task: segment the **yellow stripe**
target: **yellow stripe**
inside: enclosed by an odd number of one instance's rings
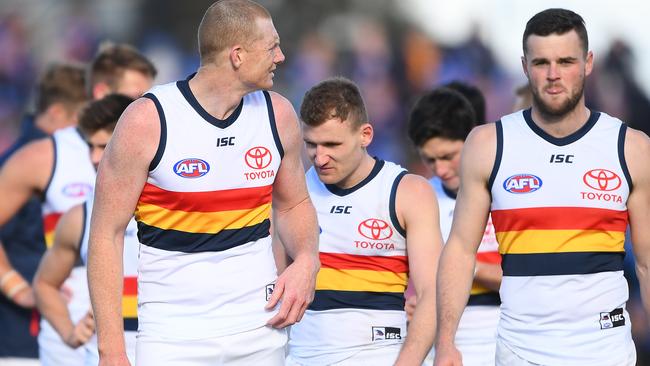
[[[53,245],[54,241],[54,236],[55,232],[54,230],[52,231],[44,234],[45,241],[47,249],[48,248],[49,248]]]
[[[477,295],[491,292],[493,291],[489,289],[480,285],[475,282],[474,282],[471,289],[470,295]]]
[[[193,233],[217,233],[225,229],[237,229],[258,224],[269,218],[271,207],[270,203],[251,209],[226,211],[216,212],[191,212],[167,210],[158,206],[146,204],[139,204],[136,211],[136,219],[148,225],[163,229],[170,229]]]
[[[122,299],[122,316],[125,318],[136,318],[137,316],[137,296],[130,295],[132,296],[123,296]]]
[[[329,268],[321,268],[318,274],[316,284],[316,290],[362,291],[379,292],[404,292],[408,279],[407,273],[398,273],[383,271],[361,270],[340,270]]]
[[[590,230],[527,230],[523,231],[517,231],[497,232],[496,234],[499,245],[499,253],[504,254],[558,253],[569,252],[620,252],[624,250],[624,232],[612,231]]]

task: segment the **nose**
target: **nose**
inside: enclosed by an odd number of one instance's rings
[[[439,177],[445,177],[447,174],[449,170],[449,165],[444,162],[440,161],[436,161],[434,164],[433,170],[435,175]]]
[[[278,45],[275,55],[274,59],[274,63],[277,64],[284,62],[285,58],[285,56],[282,51],[280,47]]]
[[[559,79],[559,71],[558,66],[556,63],[552,62],[549,65],[547,73],[547,78],[550,80],[555,80]]]
[[[90,155],[92,163],[96,166],[98,165],[102,158],[103,154],[103,149],[96,147],[91,147],[91,151]]]
[[[314,162],[316,166],[324,166],[330,159],[322,147],[318,147],[315,149],[314,158]]]

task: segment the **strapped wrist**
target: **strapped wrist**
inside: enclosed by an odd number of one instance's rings
[[[17,272],[13,269],[12,269],[1,276],[0,281],[0,289],[3,294],[8,298],[12,300],[15,295],[22,290],[29,286],[28,282]]]

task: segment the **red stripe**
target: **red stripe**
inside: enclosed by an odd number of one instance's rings
[[[44,232],[47,233],[54,231],[59,220],[62,215],[63,214],[59,212],[55,212],[47,215],[43,217]]]
[[[30,335],[34,337],[37,337],[40,331],[40,315],[36,309],[33,309],[31,315],[29,330]]]
[[[408,272],[408,261],[406,256],[369,256],[334,253],[320,253],[321,266],[324,268],[329,268],[345,270],[350,269],[370,270],[381,271],[388,271],[398,273],[404,273]]]
[[[124,277],[123,286],[123,295],[126,296],[133,296],[137,295],[137,277]]]
[[[255,208],[267,203],[271,202],[272,190],[272,185],[258,187],[235,189],[201,192],[180,192],[168,191],[151,184],[147,183],[144,188],[139,199],[140,202],[154,205],[171,210],[177,210],[189,212],[212,212],[247,209]]]
[[[492,264],[500,264],[502,259],[500,254],[498,252],[494,251],[495,252],[478,252],[476,258],[478,262],[480,262]]]
[[[496,210],[491,213],[494,226],[497,232],[532,230],[596,230],[625,232],[628,221],[628,215],[627,211],[623,211],[595,208],[571,207],[539,207],[535,208],[531,208],[500,210]]]

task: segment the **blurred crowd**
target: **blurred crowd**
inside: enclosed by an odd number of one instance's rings
[[[266,0],[262,2],[273,14],[287,61],[276,74],[275,89],[289,97],[297,110],[305,91],[319,81],[331,75],[343,75],[355,81],[361,88],[376,134],[370,153],[402,164],[415,172],[427,174],[407,141],[405,125],[409,111],[417,96],[424,91],[453,80],[461,80],[477,86],[485,94],[488,122],[513,110],[517,88],[525,82],[522,74],[512,75],[498,64],[490,49],[477,34],[458,44],[444,44],[423,32],[420,28],[390,9],[389,0],[324,2],[318,1]],[[16,136],[21,115],[32,109],[34,82],[50,61],[87,62],[105,39],[130,43],[142,50],[155,64],[159,71],[156,84],[184,78],[197,66],[195,28],[203,12],[212,1],[177,2],[169,0],[90,2],[73,1],[10,2],[0,12],[0,144],[0,154],[12,143]],[[586,100],[590,108],[604,111],[625,121],[635,128],[650,134],[650,102],[633,75],[634,54],[624,40],[617,40],[595,58],[595,71],[587,81]],[[639,364],[650,364],[650,332],[641,307],[632,254],[629,250],[627,277],[630,282],[631,300],[628,306],[632,319],[634,336],[639,350]],[[38,15],[51,12],[52,6],[58,9],[47,24]]]

